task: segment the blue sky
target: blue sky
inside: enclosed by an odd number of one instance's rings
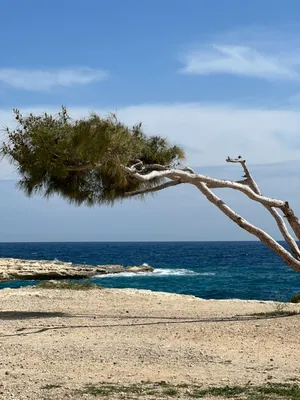
[[[223,163],[226,156],[241,154],[249,160],[265,188],[272,191],[274,186],[278,189],[274,196],[287,196],[297,210],[300,185],[297,173],[300,159],[300,24],[299,19],[300,5],[298,1],[267,0],[246,2],[239,0],[153,0],[149,1],[123,0],[50,1],[24,0],[2,1],[1,6],[0,45],[1,50],[0,71],[0,125],[13,126],[11,109],[16,107],[27,112],[57,112],[62,103],[67,105],[73,117],[85,117],[91,110],[104,114],[116,110],[119,118],[130,124],[142,121],[148,134],[160,134],[183,146],[187,153],[187,163],[211,174],[239,177],[239,171],[233,171]],[[252,238],[242,232],[204,201],[198,193],[174,189],[144,203],[126,202],[114,208],[75,209],[57,198],[48,201],[38,198],[28,199],[14,187],[13,179],[17,179],[12,167],[3,161],[0,165],[0,209],[5,210],[4,228],[0,234],[0,241],[47,240],[232,240]],[[259,222],[264,222],[271,233],[275,232],[262,213],[230,194],[228,199]],[[264,181],[265,171],[272,172],[273,186]],[[196,222],[204,219],[211,224],[211,230],[204,229],[203,224]],[[99,221],[104,221],[104,229],[99,230]],[[63,229],[57,229],[64,215]],[[141,229],[141,217],[147,230]]]
[[[101,0],[73,1],[68,0],[45,2],[33,0],[2,1],[1,11],[0,43],[2,53],[1,62],[2,76],[5,69],[18,71],[21,79],[21,72],[40,71],[56,73],[62,70],[93,69],[96,76],[98,71],[108,73],[106,78],[93,79],[93,72],[83,71],[82,75],[90,75],[90,84],[75,84],[68,87],[61,85],[53,85],[43,92],[36,90],[20,90],[20,85],[12,85],[12,76],[2,79],[0,107],[7,108],[20,105],[20,107],[44,104],[58,106],[62,101],[75,106],[121,107],[140,103],[208,102],[259,101],[271,99],[276,102],[279,96],[288,97],[298,93],[295,87],[295,79],[288,79],[288,73],[280,79],[258,79],[253,75],[248,77],[227,73],[209,73],[197,74],[197,70],[188,74],[178,72],[185,68],[184,60],[194,52],[213,53],[213,46],[249,46],[252,51],[261,51],[262,56],[278,56],[298,50],[300,43],[295,43],[300,24],[297,16],[300,10],[300,3],[290,0],[284,4],[281,0],[271,0],[244,2],[237,0],[223,0],[203,1],[199,0],[105,1]],[[22,87],[33,86],[35,80],[32,75]],[[278,59],[278,64],[283,68],[286,62],[291,70],[290,62]],[[223,56],[215,50],[216,55]]]

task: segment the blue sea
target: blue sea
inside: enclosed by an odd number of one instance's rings
[[[210,299],[231,299],[288,300],[293,295],[300,292],[300,275],[287,266],[271,251],[260,242],[137,242],[121,243],[93,242],[73,243],[0,243],[0,257],[6,257],[41,260],[54,260],[82,264],[120,264],[126,266],[148,264],[155,268],[154,273],[148,273],[137,275],[130,273],[97,277],[93,278],[94,282],[104,287],[117,288],[134,288],[194,295],[201,298]],[[0,283],[0,288],[34,285],[34,281],[16,281]]]

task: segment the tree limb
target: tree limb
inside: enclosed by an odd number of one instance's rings
[[[290,234],[283,219],[277,210],[271,207],[266,207],[266,208],[274,218],[281,233],[286,242],[294,255],[299,261],[300,259],[300,251],[298,246],[296,242],[292,236]]]
[[[269,235],[261,229],[250,223],[245,219],[235,212],[228,206],[217,196],[209,189],[205,183],[197,181],[195,184],[208,200],[216,206],[228,217],[238,225],[245,230],[255,236],[264,243],[271,249],[288,265],[292,267],[295,271],[300,272],[300,261],[296,259],[282,246]]]
[[[240,157],[239,155],[237,159],[233,159],[229,157],[227,157],[226,162],[233,163],[240,163],[243,169],[245,174],[245,178],[246,178],[251,189],[256,193],[260,195],[261,195],[261,193],[258,186],[249,171],[246,165],[246,160],[242,159],[241,155]]]
[[[138,195],[147,194],[147,193],[156,192],[170,187],[178,185],[184,183],[181,179],[177,179],[179,180],[169,181],[164,183],[160,185],[150,188],[142,189],[130,192],[125,193],[126,197],[130,197]]]
[[[190,183],[202,182],[206,184],[212,188],[229,188],[234,189],[240,191],[244,193],[251,199],[268,206],[283,209],[286,207],[286,202],[279,200],[262,196],[257,194],[249,187],[247,185],[228,180],[218,179],[199,174],[194,174],[183,171],[179,169],[169,169],[165,171],[153,171],[145,175],[140,174],[128,167],[125,167],[125,170],[134,176],[135,178],[145,182],[157,178],[171,178],[175,176],[182,178],[183,181]]]
[[[139,160],[135,160],[136,163],[129,167],[132,171],[135,171],[140,173],[146,171],[154,171],[152,170],[162,171],[169,170],[171,167],[167,165],[163,165],[155,163],[156,164],[144,164],[143,161]]]
[[[195,174],[195,172],[192,168],[188,167],[184,167],[180,170],[184,171],[189,172],[193,174]]]
[[[131,168],[136,169],[138,169],[136,168],[143,165],[143,162],[140,160],[136,160],[136,163],[131,166]]]
[[[285,206],[282,209],[283,212],[294,232],[297,238],[300,240],[300,221],[296,216],[294,212],[290,207],[288,202],[285,202]]]
[[[144,182],[150,181],[156,178],[165,178],[176,179],[181,178],[184,182],[193,183],[197,180],[207,184],[208,187],[213,188],[231,188],[245,193],[249,198],[267,206],[279,208],[283,211],[287,218],[292,220],[296,218],[288,203],[283,201],[262,196],[256,193],[247,185],[246,180],[237,182],[228,180],[218,179],[195,173],[190,172],[190,169],[180,169],[170,168],[157,164],[148,165],[151,169],[156,167],[159,171],[155,170],[146,174],[142,174],[136,170],[136,164],[131,167],[123,166],[124,170],[126,171],[137,179]],[[86,164],[86,165],[75,167],[69,167],[68,170],[73,171],[79,171],[87,169],[100,167],[102,164]],[[300,237],[300,223],[297,219],[299,226],[299,239]]]
[[[283,219],[277,210],[269,206],[264,205],[267,210],[268,210],[275,220],[280,231],[283,237],[287,243],[295,257],[300,260],[300,251],[298,246],[296,242],[289,232]],[[240,155],[237,159],[233,159],[229,157],[227,157],[226,161],[232,163],[239,163],[242,167],[249,185],[252,190],[259,195],[261,195],[261,192],[258,186],[247,167],[246,162]],[[296,232],[291,224],[290,224],[297,238],[297,228]],[[292,222],[294,222],[294,217]]]

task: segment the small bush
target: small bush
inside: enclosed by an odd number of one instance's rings
[[[297,294],[293,296],[290,300],[291,303],[300,303],[300,294]]]
[[[166,396],[168,396],[173,397],[178,395],[178,390],[175,388],[166,388],[168,389],[164,389],[162,393]]]
[[[41,387],[42,390],[49,390],[59,388],[61,388],[61,385],[59,384],[46,384],[46,385]]]
[[[221,397],[232,398],[232,397],[237,395],[244,394],[247,389],[247,388],[236,386],[231,387],[227,386],[223,387],[215,387],[193,391],[195,392],[191,394],[191,397],[196,398],[202,398],[207,396],[214,397]]]
[[[267,317],[278,317],[282,316],[282,317],[286,316],[290,316],[297,315],[298,313],[297,311],[289,310],[273,310],[275,311],[270,311],[255,313],[248,314],[249,316],[258,317],[262,317],[260,318]]]
[[[90,280],[86,280],[81,282],[63,281],[56,281],[53,280],[49,281],[45,281],[37,284],[36,286],[37,288],[48,289],[60,289],[79,290],[83,290],[98,289],[102,288],[100,286],[95,284]]]
[[[91,384],[87,384],[83,390],[78,392],[85,395],[89,395],[109,398],[114,395],[119,393],[124,396],[129,395],[133,395],[137,396],[143,394],[143,387],[138,384],[132,384],[127,386],[119,384],[109,383],[101,383],[103,384],[95,385]]]

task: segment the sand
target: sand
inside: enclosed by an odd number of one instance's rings
[[[242,385],[248,384],[259,385],[269,382],[300,382],[300,315],[277,318],[254,319],[246,315],[255,312],[274,311],[278,306],[272,302],[229,300],[204,300],[189,296],[128,289],[108,289],[81,291],[24,288],[20,289],[5,289],[0,291],[0,399],[37,399],[94,398],[93,396],[77,394],[87,384],[96,384],[100,382],[135,383],[146,381],[156,382],[165,381],[173,384],[186,383],[207,386]],[[300,311],[300,305],[288,304],[287,309]],[[50,387],[59,384],[59,388]]]

